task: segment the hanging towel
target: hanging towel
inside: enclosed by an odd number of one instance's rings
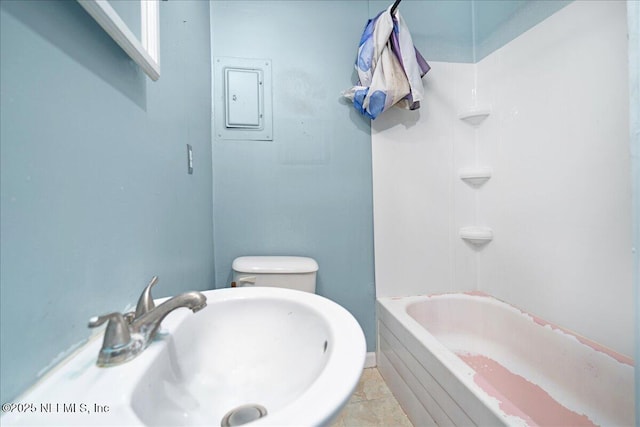
[[[420,107],[420,102],[423,98],[423,88],[421,78],[429,71],[430,67],[415,47],[408,29],[398,10],[393,17],[390,6],[368,22],[361,38],[355,66],[359,79],[358,85],[344,92],[344,96],[353,101],[354,107],[361,113],[369,118],[374,119],[382,112],[394,105],[413,110]]]

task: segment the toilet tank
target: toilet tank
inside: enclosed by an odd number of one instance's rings
[[[294,289],[314,293],[316,289],[316,277],[318,265],[314,259],[306,257],[288,256],[243,256],[235,259],[232,264],[233,278],[232,287],[253,286],[259,286],[276,287]]]

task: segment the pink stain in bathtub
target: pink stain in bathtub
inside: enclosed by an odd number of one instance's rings
[[[468,291],[462,293],[466,295],[484,297],[489,297],[497,300],[516,309],[533,320],[533,322],[543,327],[549,326],[553,330],[559,331],[574,337],[581,343],[597,351],[605,354],[611,357],[618,362],[624,364],[631,366],[634,366],[634,360],[630,357],[616,352],[598,343],[580,335],[570,330],[557,325],[539,317],[526,312],[516,306],[505,301],[501,300],[481,291]]]
[[[588,417],[572,411],[562,405],[552,398],[546,391],[519,375],[513,373],[495,361],[485,356],[479,355],[457,354],[461,359],[476,371],[474,378],[475,383],[491,396],[501,401],[500,408],[508,415],[513,415],[524,419],[529,424],[544,426],[596,426]]]
[[[463,294],[472,296],[487,297],[491,297],[490,295],[482,291],[475,290],[473,291],[469,291],[463,292]]]
[[[616,360],[617,362],[631,366],[634,366],[634,362],[632,358],[616,352],[600,344],[560,326],[556,325],[541,318],[525,312],[519,309],[523,313],[531,317],[535,323],[544,327],[549,326],[552,330],[557,330],[574,337],[581,343],[599,352],[606,354]]]

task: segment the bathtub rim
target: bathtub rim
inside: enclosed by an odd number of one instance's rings
[[[509,308],[517,311],[521,314],[529,317],[533,322],[542,327],[549,327],[574,338],[582,344],[589,347],[597,352],[602,353],[620,363],[633,367],[635,367],[635,362],[633,357],[627,355],[619,352],[570,329],[559,325],[534,314],[526,311],[515,305],[487,293],[480,291],[462,291],[460,292],[452,292],[429,294],[405,296],[383,297],[376,298],[376,300],[382,304],[389,302],[388,306],[395,307],[401,306],[403,308],[400,312],[413,322],[420,328],[424,329],[420,323],[409,314],[407,310],[410,305],[429,299],[438,298],[469,298],[473,299],[478,298],[486,298],[490,304],[493,304],[498,306],[505,305]],[[430,332],[429,334],[437,341]]]

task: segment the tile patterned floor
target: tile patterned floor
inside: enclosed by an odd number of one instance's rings
[[[334,423],[331,427],[414,427],[411,423],[390,391],[376,368],[366,368],[363,373],[355,391],[350,400]]]

